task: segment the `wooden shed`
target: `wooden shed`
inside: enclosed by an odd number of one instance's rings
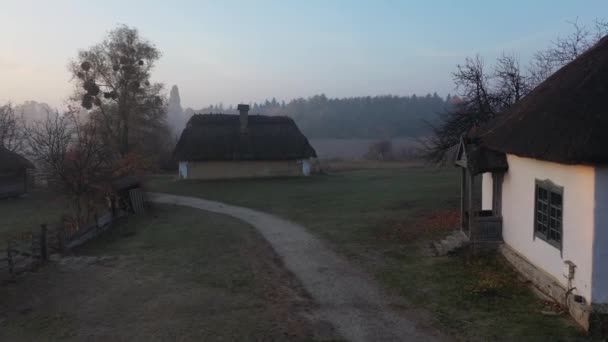
[[[5,148],[0,146],[0,198],[20,196],[28,191],[28,184],[27,169],[31,169],[35,166],[24,157],[14,152],[10,151]]]

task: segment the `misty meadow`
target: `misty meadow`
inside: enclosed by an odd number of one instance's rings
[[[603,1],[478,3],[424,2],[267,2],[79,3],[68,0],[49,3],[8,1],[0,10],[0,147],[0,341],[601,341],[608,337],[608,275],[603,262],[608,253],[608,106],[608,20],[600,14],[608,9]]]

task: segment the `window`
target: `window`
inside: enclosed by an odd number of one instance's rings
[[[542,181],[537,180],[535,194],[535,220],[534,235],[551,244],[561,250],[562,244],[562,226],[563,204],[563,188],[553,184],[550,180]]]

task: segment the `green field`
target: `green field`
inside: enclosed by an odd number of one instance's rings
[[[147,185],[149,191],[168,192],[207,198],[258,209],[285,217],[302,224],[340,247],[346,247],[350,244],[376,246],[381,243],[393,244],[388,235],[395,234],[400,226],[414,226],[420,218],[455,208],[459,202],[458,174],[453,170],[434,170],[422,168],[414,168],[405,170],[362,170],[303,178],[290,178],[247,180],[207,181],[173,181],[173,176],[157,176],[149,178]],[[424,235],[434,233],[420,228],[419,233]]]
[[[148,179],[148,190],[202,197],[262,210],[290,219],[305,226],[374,275],[390,292],[399,296],[416,307],[430,311],[429,319],[438,327],[462,340],[487,341],[567,341],[584,339],[568,317],[543,315],[545,306],[494,252],[474,254],[466,252],[446,257],[430,257],[428,251],[430,241],[458,225],[459,187],[459,175],[456,169],[433,169],[421,168],[352,171],[306,178],[210,181],[175,181],[173,176],[155,176]]]

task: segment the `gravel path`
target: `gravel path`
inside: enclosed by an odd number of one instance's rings
[[[192,197],[155,193],[150,193],[150,198],[154,202],[187,206],[232,216],[247,222],[256,228],[273,247],[283,260],[285,265],[301,282],[305,288],[319,304],[321,318],[331,322],[342,336],[350,341],[437,341],[442,340],[435,332],[417,326],[417,323],[400,315],[390,308],[389,303],[373,280],[365,273],[353,266],[345,259],[332,251],[322,242],[307,231],[304,227],[272,215],[250,209]]]

